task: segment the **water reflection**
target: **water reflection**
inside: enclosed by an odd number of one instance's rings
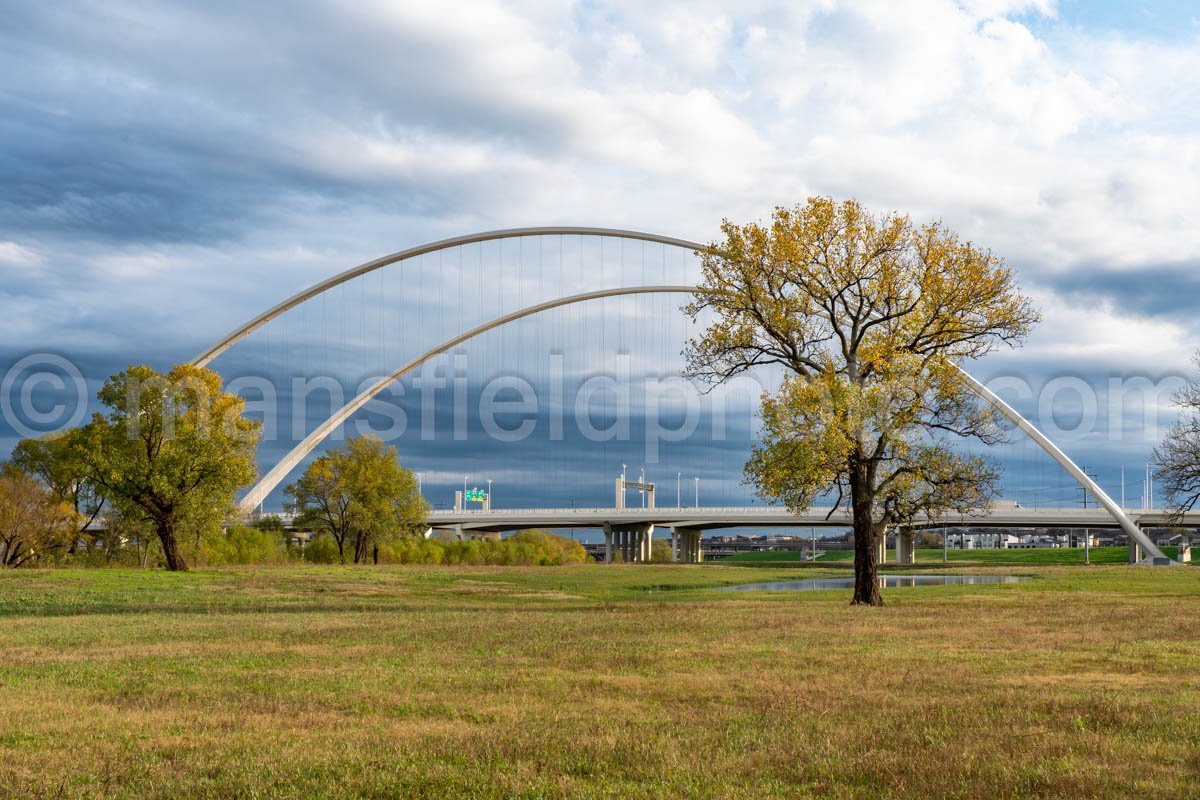
[[[1033,578],[1022,576],[983,575],[910,575],[888,574],[878,577],[880,588],[892,588],[937,585],[980,584],[1003,584],[1027,581]],[[808,591],[852,588],[854,584],[854,577],[837,577],[802,580],[788,580],[723,587],[724,591]]]

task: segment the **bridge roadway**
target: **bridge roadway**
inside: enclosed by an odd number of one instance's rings
[[[737,528],[794,527],[801,528],[830,527],[850,527],[849,510],[838,510],[831,515],[829,508],[814,508],[798,516],[781,507],[729,507],[661,508],[565,508],[543,509],[432,510],[427,518],[432,529],[460,529],[464,532],[500,532],[534,528],[564,529],[569,528],[638,528],[650,526],[697,531]],[[1008,528],[1120,528],[1119,522],[1103,508],[1032,508],[999,506],[977,515],[950,514],[916,521],[912,528],[921,529],[957,526]],[[1172,520],[1169,512],[1153,509],[1126,509],[1127,515],[1141,528],[1178,525],[1200,529],[1200,511],[1186,513],[1181,519]]]

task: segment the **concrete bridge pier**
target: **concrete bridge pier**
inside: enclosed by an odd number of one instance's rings
[[[673,562],[678,563],[699,563],[702,559],[701,539],[702,531],[698,529],[681,527],[673,527],[671,530]]]
[[[915,563],[915,534],[913,530],[908,528],[898,528],[896,535],[896,563],[902,565],[910,565]]]
[[[1136,540],[1129,536],[1128,541],[1128,560],[1130,564],[1137,564],[1142,560],[1143,556],[1142,547]]]
[[[878,564],[884,564],[887,560],[887,538],[888,532],[885,526],[884,530],[880,535],[876,544],[876,558]]]
[[[623,563],[644,563],[650,561],[654,525],[650,524],[618,527],[606,522],[604,526],[605,548],[605,563],[612,563],[614,552],[620,553]]]

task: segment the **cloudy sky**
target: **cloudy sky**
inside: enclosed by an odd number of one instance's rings
[[[1191,2],[1120,0],[815,0],[716,2],[461,2],[288,3],[3,2],[0,38],[0,371],[34,352],[65,355],[93,382],[135,360],[161,365],[186,360],[223,332],[306,284],[382,254],[456,233],[525,225],[576,224],[633,228],[707,241],[723,217],[746,222],[811,195],[854,196],[880,212],[897,208],[921,220],[937,218],[1007,258],[1046,317],[1025,348],[980,365],[981,377],[1019,376],[1034,388],[1027,411],[1063,428],[1092,411],[1069,389],[1039,410],[1039,392],[1079,380],[1096,389],[1097,424],[1068,437],[1069,451],[1095,464],[1110,482],[1120,464],[1139,469],[1153,443],[1138,414],[1109,415],[1113,381],[1149,383],[1155,419],[1170,421],[1169,394],[1200,342],[1195,304],[1200,286],[1200,13]],[[0,424],[0,455],[17,436],[8,420]]]

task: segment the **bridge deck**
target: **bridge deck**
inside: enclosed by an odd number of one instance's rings
[[[840,510],[830,515],[829,508],[815,508],[798,516],[783,508],[765,507],[701,508],[643,509],[587,508],[469,510],[440,510],[429,512],[429,523],[434,528],[462,526],[465,530],[506,531],[530,528],[601,528],[606,524],[617,526],[653,525],[709,530],[728,528],[796,527],[849,527],[850,513]],[[1061,508],[1055,509],[1001,508],[977,515],[947,515],[922,521],[913,526],[920,528],[951,526],[1010,528],[1120,528],[1119,523],[1103,509]],[[1189,512],[1178,520],[1162,509],[1126,510],[1136,524],[1143,528],[1173,525],[1200,529],[1200,512]]]

